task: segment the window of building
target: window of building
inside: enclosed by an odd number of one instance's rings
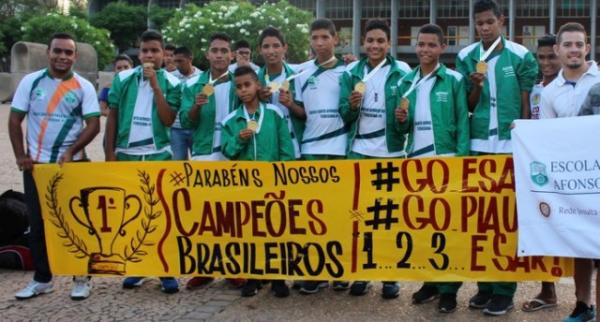
[[[398,15],[399,19],[429,18],[430,12],[430,0],[402,0],[399,4],[399,10]]]
[[[387,18],[390,16],[391,4],[390,0],[374,0],[370,1],[363,1],[362,4],[363,8],[362,9],[362,17],[367,19],[372,18]]]
[[[579,17],[589,17],[589,0],[558,0],[557,2],[558,6],[557,11],[557,16],[562,18]]]
[[[522,28],[522,44],[530,50],[535,51],[537,44],[537,39],[545,35],[546,33],[546,27],[543,25],[524,25]]]
[[[447,36],[447,42],[448,46],[465,46],[469,45],[469,26],[448,26],[446,34]]]
[[[437,1],[437,14],[438,18],[468,18],[469,14],[469,0],[452,0],[450,1]]]
[[[326,12],[325,16],[330,19],[351,19],[353,15],[352,14],[353,11],[352,0],[331,0],[326,2]]]
[[[549,17],[549,8],[547,0],[521,0],[516,2],[517,7],[516,8],[516,15],[519,17],[526,17],[545,18]]]
[[[313,12],[316,10],[315,4],[315,0],[290,0],[289,3],[301,9]]]

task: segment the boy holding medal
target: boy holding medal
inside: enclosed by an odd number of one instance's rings
[[[123,71],[115,76],[109,95],[109,106],[110,110],[106,127],[106,161],[163,161],[172,159],[172,155],[169,137],[169,128],[174,121],[181,102],[181,85],[178,79],[162,68],[164,52],[162,35],[158,32],[153,30],[148,30],[141,35],[139,58],[143,66]],[[172,277],[160,277],[162,292],[169,293],[179,292],[178,281]],[[123,282],[123,288],[129,289],[141,286],[144,281],[143,277],[128,277]]]
[[[456,58],[456,69],[468,79],[467,88],[469,109],[473,112],[470,124],[471,150],[475,155],[488,154],[511,154],[510,131],[513,120],[521,118],[529,118],[529,93],[535,83],[538,73],[538,67],[535,58],[525,47],[505,39],[501,34],[504,18],[497,4],[491,0],[477,0],[474,5],[474,15],[476,30],[482,41],[473,44],[461,50]],[[470,299],[469,306],[476,309],[483,309],[483,314],[494,315],[503,315],[513,308],[513,298],[517,284],[513,282],[478,282],[479,292]]]
[[[262,31],[258,41],[259,51],[265,62],[264,67],[260,68],[258,72],[258,79],[262,86],[259,95],[261,100],[269,102],[279,108],[287,121],[294,148],[296,160],[300,158],[299,138],[301,138],[306,115],[303,108],[296,104],[293,99],[295,91],[293,79],[294,71],[284,60],[287,50],[287,45],[284,37],[280,31],[273,27],[268,27]]]
[[[237,103],[234,86],[232,86],[232,73],[227,70],[232,57],[230,37],[223,33],[216,33],[211,36],[206,57],[209,63],[209,68],[203,73],[188,80],[184,87],[180,117],[182,125],[193,130],[191,160],[213,161],[226,160],[221,151],[221,135],[222,121],[234,108]],[[214,280],[212,277],[204,277],[198,276],[189,280],[186,285],[186,289],[195,289],[208,284]],[[228,280],[234,287],[240,287],[245,281],[241,279],[230,279]]]
[[[279,108],[271,104],[260,102],[258,95],[261,87],[256,74],[250,66],[242,66],[237,68],[234,74],[236,94],[242,102],[241,106],[231,113],[223,120],[222,143],[222,152],[229,160],[256,161],[287,161],[295,159],[294,150],[287,122]],[[261,285],[261,281],[256,279],[249,279],[241,290],[241,295],[245,297],[256,295]],[[287,297],[290,292],[284,280],[272,280],[272,290],[277,297]]]
[[[412,158],[440,156],[464,156],[469,155],[469,124],[467,100],[465,86],[465,78],[459,73],[449,69],[439,62],[439,58],[447,46],[440,26],[428,24],[420,28],[417,39],[416,54],[421,64],[401,80],[399,87],[399,92],[402,96],[400,108],[396,109],[396,115],[401,133],[408,134],[407,155]],[[439,295],[438,311],[442,313],[450,313],[456,310],[456,292],[461,283],[437,283],[425,282],[421,289],[412,295],[413,303],[420,304],[428,302],[434,299]]]
[[[363,45],[368,56],[349,65],[342,77],[339,105],[339,110],[344,123],[349,124],[350,128],[346,148],[347,158],[352,159],[383,158],[395,158],[404,156],[404,141],[405,135],[400,133],[395,123],[394,113],[397,101],[397,85],[400,79],[410,71],[407,65],[400,65],[388,52],[390,48],[390,30],[385,21],[379,20],[370,20],[366,26],[366,32]],[[396,298],[399,294],[399,286],[395,281],[383,282],[382,297],[386,299]],[[355,281],[350,288],[350,294],[359,296],[367,293],[370,285],[369,281]]]
[[[233,109],[237,103],[234,88],[232,84],[232,74],[227,70],[232,57],[230,45],[231,39],[225,33],[216,33],[211,36],[206,57],[209,63],[208,70],[199,75],[188,80],[184,88],[180,118],[184,127],[193,129],[192,160],[216,161],[225,159],[221,151],[221,122]]]

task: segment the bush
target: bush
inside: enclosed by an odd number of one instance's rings
[[[39,16],[29,19],[21,28],[23,35],[23,40],[28,41],[42,43],[46,44],[52,34],[59,31],[70,33],[76,37],[77,41],[87,43],[94,47],[98,55],[98,68],[101,70],[112,61],[115,51],[114,47],[109,37],[109,31],[104,29],[96,28],[90,25],[87,20],[75,17],[62,15],[57,13],[49,13],[45,16]]]
[[[268,26],[272,26],[281,30],[286,37],[288,44],[288,54],[290,62],[299,62],[307,59],[309,44],[309,24],[312,19],[312,14],[291,5],[286,1],[281,1],[275,4],[267,3],[257,7],[246,1],[213,1],[201,7],[191,4],[182,9],[177,9],[174,17],[170,19],[163,31],[166,41],[181,46],[186,46],[194,52],[196,63],[205,62],[204,54],[208,47],[208,40],[211,34],[218,31],[226,32],[234,41],[244,39],[248,41],[253,48],[257,48],[257,42],[260,31]]]

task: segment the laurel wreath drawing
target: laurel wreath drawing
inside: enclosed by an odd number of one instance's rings
[[[62,209],[58,204],[58,198],[57,193],[58,189],[58,185],[63,178],[63,174],[55,174],[47,188],[47,193],[45,194],[46,204],[50,210],[50,222],[59,229],[58,236],[65,240],[63,244],[68,250],[70,253],[74,254],[76,258],[82,258],[89,257],[90,254],[84,241],[77,236],[65,220]]]
[[[141,248],[145,246],[154,246],[153,242],[147,240],[148,235],[156,231],[157,226],[153,225],[153,221],[162,215],[162,211],[155,209],[160,200],[155,196],[156,190],[155,185],[151,183],[150,175],[144,171],[138,170],[138,176],[140,179],[140,188],[144,194],[144,200],[146,204],[144,207],[144,217],[141,221],[141,226],[136,232],[128,244],[124,247],[123,258],[125,261],[136,262],[141,262],[141,257],[149,254]],[[45,196],[50,215],[50,222],[60,231],[56,234],[64,240],[63,244],[75,257],[80,259],[90,257],[90,253],[84,241],[78,237],[67,221],[65,221],[64,214],[58,200],[58,188],[59,184],[63,178],[63,174],[56,174],[50,181]],[[120,234],[124,237],[124,231]]]
[[[151,181],[150,176],[146,171],[138,170],[138,177],[140,177],[141,189],[144,194],[144,200],[146,204],[144,207],[144,212],[145,218],[142,218],[141,223],[141,228],[136,231],[135,236],[131,238],[130,243],[124,247],[124,256],[126,261],[135,262],[141,262],[140,256],[144,256],[148,253],[141,248],[144,246],[153,246],[155,243],[145,240],[149,235],[157,229],[157,225],[152,225],[152,222],[159,217],[163,212],[159,210],[155,210],[155,206],[159,203],[159,199],[155,197],[156,187]]]

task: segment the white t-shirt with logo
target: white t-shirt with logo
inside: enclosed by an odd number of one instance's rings
[[[531,114],[530,118],[533,119],[540,119],[541,94],[544,87],[541,82],[540,84],[535,84],[530,94],[530,114]]]
[[[413,130],[413,148],[410,157],[427,157],[437,155],[435,149],[435,144],[432,119],[430,97],[431,91],[434,85],[435,85],[436,77],[429,77],[415,90],[417,99],[415,103],[415,110]],[[417,77],[415,81],[420,80]]]
[[[214,85],[215,107],[215,127],[213,137],[213,151],[219,151],[219,152],[213,152],[208,155],[200,155],[192,156],[191,160],[204,161],[215,161],[228,160],[220,151],[221,150],[221,136],[223,124],[223,121],[231,111],[229,111],[230,103],[230,93],[232,82],[228,80],[225,82],[219,82]],[[194,83],[198,80],[190,80],[190,83]]]
[[[366,82],[366,89],[360,109],[360,113],[356,135],[353,141],[351,151],[367,156],[384,158],[389,157],[397,157],[403,155],[403,152],[389,153],[386,142],[386,112],[385,85],[390,69],[390,65],[382,66],[382,68]],[[365,65],[364,75],[367,75],[369,71]]]
[[[48,74],[47,69],[43,69],[26,75],[19,84],[13,98],[11,105],[13,110],[19,112],[27,114],[27,133],[26,137],[28,152],[34,162],[45,163],[56,163],[65,151],[76,142],[84,127],[83,120],[92,117],[100,115],[100,110],[94,87],[91,83],[76,73],[66,79],[54,79]],[[83,150],[72,157],[75,161],[83,158]]]
[[[313,155],[333,155],[344,156],[347,140],[347,131],[338,110],[340,90],[339,80],[345,70],[344,65],[339,63],[335,67],[328,69],[319,68],[313,59],[301,65],[298,69],[305,73],[295,78],[296,100],[303,103],[307,117],[301,147],[302,154]]]

